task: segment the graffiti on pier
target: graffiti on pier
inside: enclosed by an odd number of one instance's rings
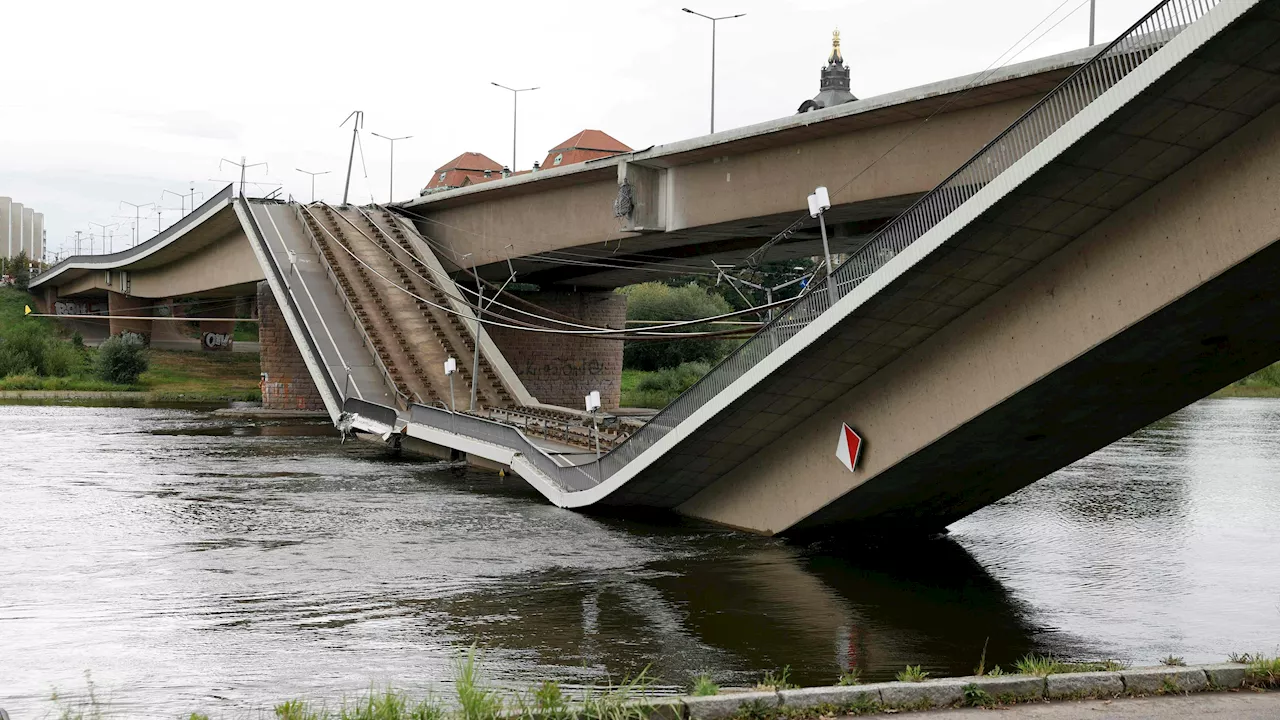
[[[232,335],[227,333],[204,332],[202,338],[202,344],[205,350],[220,350],[229,348],[232,343]]]
[[[548,361],[540,363],[532,360],[525,360],[519,372],[520,376],[526,378],[550,378],[561,377],[566,378],[602,376],[607,368],[604,362],[595,358],[588,360],[560,358],[554,358]]]

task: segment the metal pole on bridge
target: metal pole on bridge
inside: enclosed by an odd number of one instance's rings
[[[824,212],[831,207],[829,195],[826,187],[820,185],[808,198],[808,203],[811,216],[819,218],[827,275],[827,284],[830,303],[833,307],[838,299],[838,295],[834,277],[832,262],[825,222]]]

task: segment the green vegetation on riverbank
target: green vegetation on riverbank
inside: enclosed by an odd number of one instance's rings
[[[1250,375],[1214,393],[1212,397],[1220,398],[1225,397],[1280,397],[1280,363],[1276,363]]]
[[[65,330],[49,319],[25,316],[23,308],[34,301],[29,295],[12,288],[0,288],[0,391],[39,391],[144,392],[148,401],[210,402],[260,399],[258,354],[188,351],[145,350],[132,347],[127,341],[113,340],[96,349],[87,347],[75,335],[67,337]]]

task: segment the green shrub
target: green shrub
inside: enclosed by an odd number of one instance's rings
[[[44,328],[33,322],[17,322],[0,333],[0,376],[17,375],[23,374],[30,375],[40,374],[44,363],[45,348],[49,343],[49,338]]]
[[[695,678],[689,693],[694,696],[714,696],[719,694],[720,688],[718,684],[713,681],[709,675],[704,673]]]
[[[149,355],[141,337],[130,333],[125,333],[110,338],[101,344],[97,352],[96,367],[98,376],[105,381],[125,385],[136,384],[138,377],[149,367]]]
[[[724,314],[732,311],[729,303],[722,298],[696,286],[671,287],[658,282],[648,282],[619,289],[627,296],[627,320],[646,321],[673,321],[692,320]],[[657,342],[651,341],[629,341],[624,348],[624,367],[651,371],[675,367],[688,362],[718,362],[733,346],[732,342],[715,339],[690,339]],[[713,331],[717,326],[699,325],[671,330],[681,332]],[[642,326],[634,325],[633,330]]]
[[[42,374],[52,377],[65,377],[76,374],[82,369],[84,358],[82,351],[69,342],[54,341],[47,344],[44,350],[42,366]]]

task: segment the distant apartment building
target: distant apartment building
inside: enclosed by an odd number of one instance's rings
[[[36,212],[32,209],[14,201],[9,197],[0,197],[0,258],[11,259],[25,251],[29,259],[38,260],[42,258],[46,245],[43,213]]]

